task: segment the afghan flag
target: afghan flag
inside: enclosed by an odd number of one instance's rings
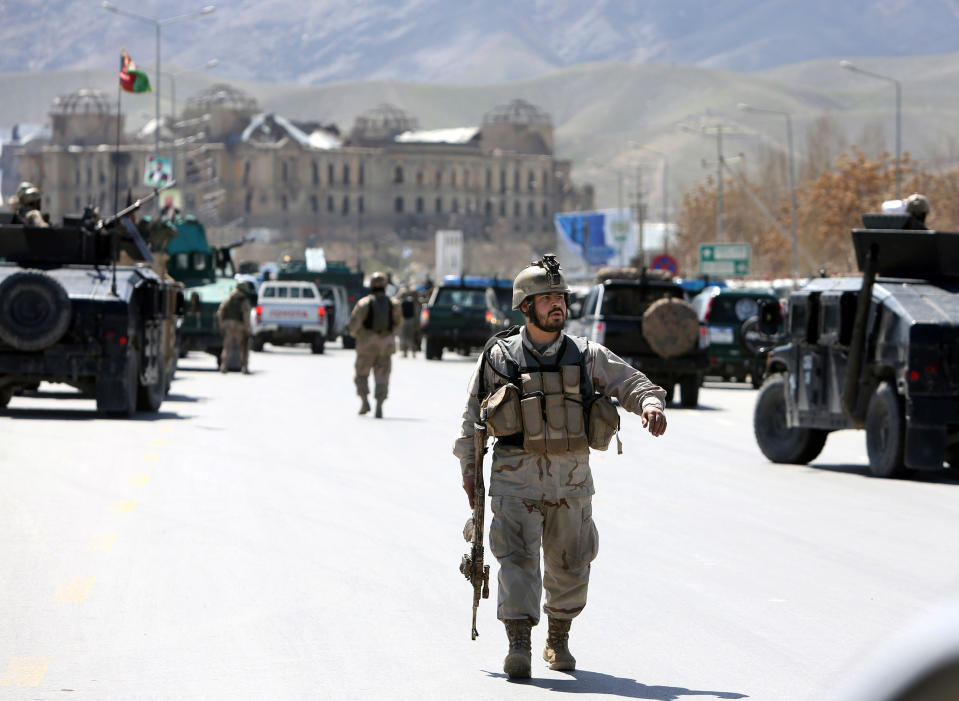
[[[134,63],[126,51],[121,49],[120,86],[125,92],[138,93],[147,92],[151,90],[150,83],[146,73],[137,70]]]

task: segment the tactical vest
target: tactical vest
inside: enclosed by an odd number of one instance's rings
[[[381,316],[375,313],[375,309],[378,305],[379,298],[375,295],[371,295],[372,299],[368,305],[366,314],[363,325],[366,329],[379,333],[392,332],[394,327],[393,306],[392,301],[384,295],[382,298],[386,301],[386,308],[387,318],[385,323]],[[381,310],[383,305],[379,305]]]
[[[243,308],[246,297],[242,294],[231,294],[226,301],[223,312],[223,320],[244,321]]]
[[[409,319],[414,318],[415,314],[415,301],[408,299],[404,299],[401,304],[402,315],[404,319]]]
[[[586,429],[586,406],[595,394],[585,364],[588,340],[564,335],[561,346],[551,363],[544,363],[523,346],[521,336],[517,334],[496,339],[507,365],[506,380],[518,390],[522,430],[516,433],[497,437],[501,444],[525,448],[530,453],[562,453],[582,450],[590,446]]]

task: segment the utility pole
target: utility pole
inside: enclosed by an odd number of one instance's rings
[[[644,269],[646,265],[645,256],[644,233],[644,207],[642,189],[642,173],[641,166],[638,165],[636,169],[636,209],[638,226],[639,244],[638,257],[641,269]]]
[[[723,179],[722,124],[716,126],[717,148],[717,199],[716,222],[716,241],[722,244],[724,235],[723,218],[724,198],[723,183]]]

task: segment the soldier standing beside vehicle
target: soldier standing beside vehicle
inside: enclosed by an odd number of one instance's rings
[[[40,210],[41,204],[41,192],[36,186],[29,182],[25,181],[20,183],[16,195],[11,201],[11,206],[14,210],[16,216],[15,220],[27,227],[34,227],[45,228],[50,225],[44,220]]]
[[[382,272],[374,272],[370,279],[371,293],[357,302],[351,314],[349,325],[349,334],[356,339],[355,383],[358,395],[362,401],[359,413],[363,415],[370,412],[368,379],[371,369],[374,376],[374,397],[376,401],[375,418],[382,418],[382,405],[388,395],[388,386],[391,368],[391,357],[396,347],[396,333],[402,322],[400,305],[393,303],[386,293],[387,279]]]
[[[252,288],[249,282],[241,282],[219,306],[217,310],[217,320],[223,336],[223,344],[220,360],[220,373],[228,372],[230,360],[238,352],[241,358],[241,369],[244,374],[249,374],[248,364],[250,327],[251,304],[248,296]]]
[[[574,670],[575,660],[567,648],[571,621],[585,608],[590,566],[598,551],[598,534],[592,519],[591,495],[594,491],[589,466],[589,447],[605,450],[618,426],[618,415],[609,398],[616,397],[623,409],[640,415],[652,436],[661,436],[666,430],[665,391],[603,346],[563,333],[570,290],[554,256],[548,255],[519,273],[514,282],[512,306],[525,314],[527,322],[517,333],[504,332],[488,343],[469,382],[469,394],[461,433],[454,445],[454,454],[460,459],[463,486],[473,507],[475,478],[474,424],[480,421],[482,404],[486,427],[495,437],[489,491],[493,516],[489,534],[490,549],[499,562],[497,617],[505,623],[510,646],[503,668],[511,679],[531,676],[531,629],[540,619],[539,603],[545,586],[548,629],[544,658],[553,670]],[[540,573],[540,549],[545,563],[545,574]]]
[[[420,304],[416,291],[410,288],[405,288],[397,301],[400,307],[402,319],[400,327],[399,342],[403,357],[407,357],[407,353],[411,352],[415,358],[418,345],[417,340],[420,310]]]

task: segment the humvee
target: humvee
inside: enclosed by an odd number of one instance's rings
[[[760,449],[767,458],[778,463],[808,463],[820,453],[830,432],[842,429],[864,429],[870,473],[881,477],[901,476],[907,470],[935,470],[959,463],[959,233],[902,230],[901,216],[877,214],[862,217],[867,228],[852,230],[852,242],[862,276],[815,279],[789,297],[784,344],[772,349],[767,360],[767,378],[759,392],[754,412],[754,433]],[[763,333],[776,334],[779,315],[770,313],[763,318]]]

